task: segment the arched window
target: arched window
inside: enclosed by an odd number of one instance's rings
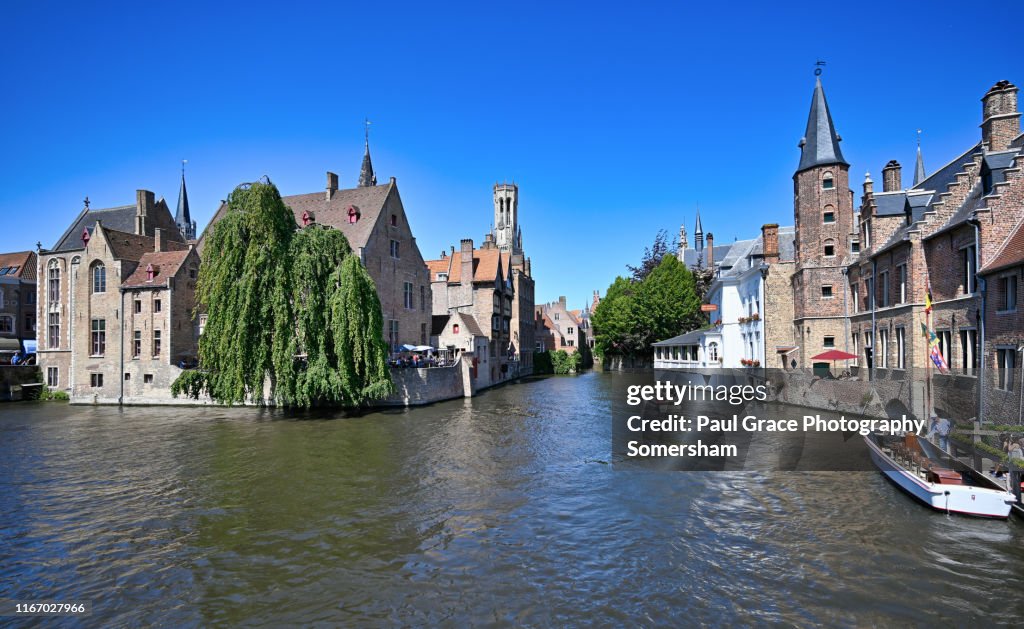
[[[824,243],[823,250],[824,256],[829,257],[833,257],[835,254],[835,247],[833,239],[827,239]]]
[[[61,275],[60,269],[58,261],[56,259],[49,261],[48,270],[48,303],[53,304],[60,303],[61,299],[60,289]]]
[[[102,293],[106,291],[106,274],[105,267],[101,262],[96,262],[92,267],[92,293]]]
[[[823,210],[823,223],[827,224],[836,223],[835,207],[831,205],[826,205]]]
[[[834,189],[834,180],[833,175],[831,171],[826,171],[822,177],[822,189]]]

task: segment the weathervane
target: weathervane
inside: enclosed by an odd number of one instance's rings
[[[814,71],[815,76],[819,76],[823,73],[823,68],[826,64],[826,62],[822,60],[817,60],[815,64],[816,67]]]
[[[917,133],[917,143],[918,149],[920,149],[921,141],[921,136],[922,130],[918,128]]]
[[[86,210],[88,210],[90,203],[88,196],[87,195],[83,201]]]
[[[187,159],[183,159],[181,160],[182,164],[182,173],[184,177],[185,169],[185,165],[186,165],[188,161]]]

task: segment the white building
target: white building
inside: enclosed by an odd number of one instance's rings
[[[709,287],[705,302],[717,307],[710,315],[709,327],[691,332],[653,344],[655,368],[667,369],[676,368],[712,367],[735,368],[766,365],[766,339],[763,306],[765,302],[765,278],[769,268],[764,258],[763,236],[753,239],[734,242],[716,267],[716,276]],[[783,259],[791,259],[795,231],[793,227],[783,227],[778,230],[779,249]]]

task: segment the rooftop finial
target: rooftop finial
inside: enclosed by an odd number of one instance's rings
[[[83,201],[85,209],[88,210],[90,205],[90,201],[88,196],[86,196]]]
[[[914,180],[912,185],[915,187],[925,180],[926,176],[921,149],[921,137],[922,129],[917,129],[917,149]]]
[[[187,159],[183,159],[181,160],[182,166],[182,173],[183,177],[185,173],[185,165],[186,165],[188,161]]]

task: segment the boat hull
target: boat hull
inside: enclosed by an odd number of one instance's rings
[[[881,447],[872,439],[865,437],[872,461],[894,484],[923,504],[935,510],[945,512],[971,516],[1004,519],[1009,516],[1013,499],[1011,493],[967,485],[954,485],[934,483],[922,479],[912,471],[905,468],[883,451]]]

